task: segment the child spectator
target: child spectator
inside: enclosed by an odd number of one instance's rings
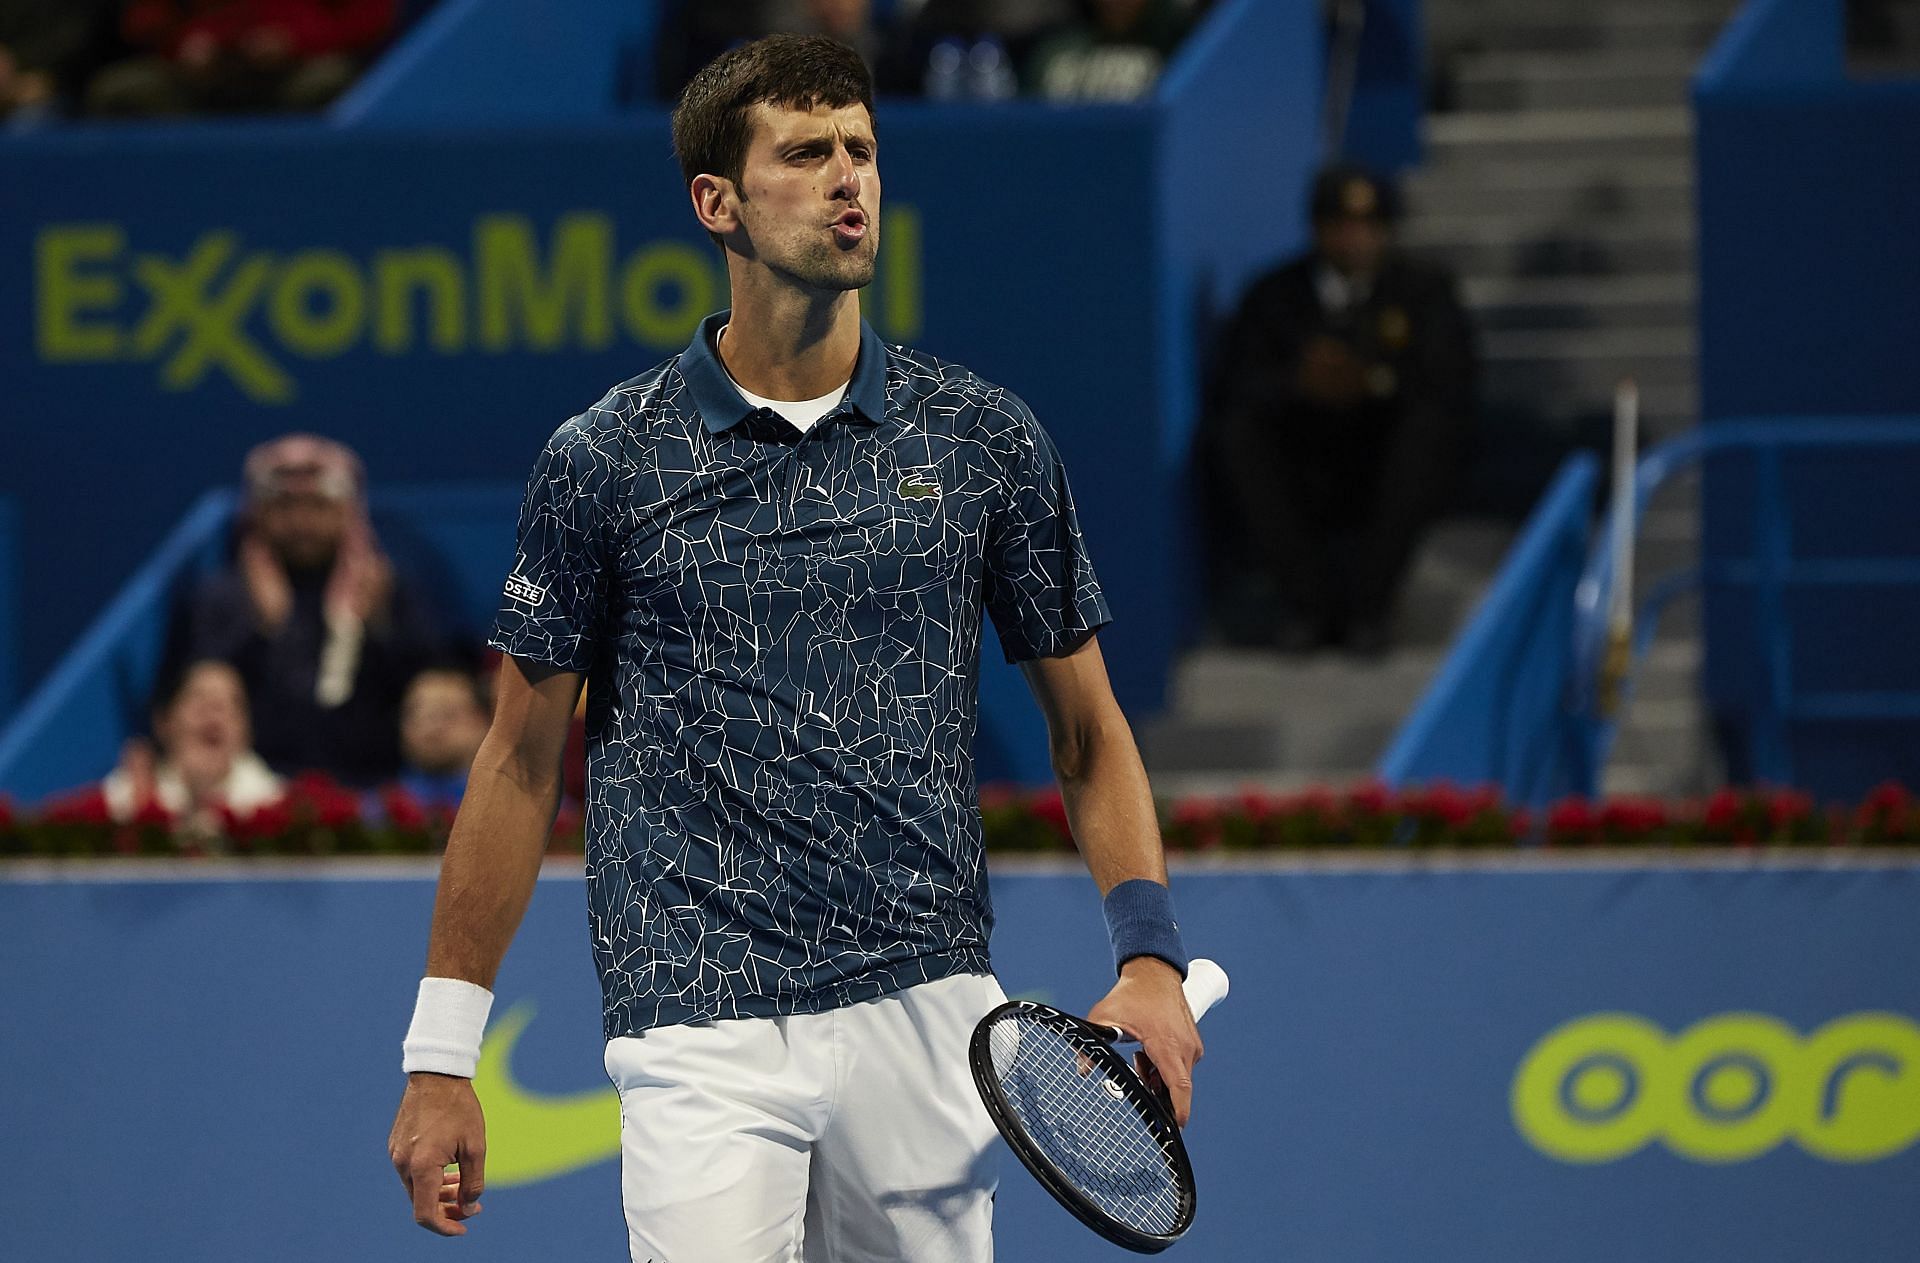
[[[121,823],[163,812],[179,833],[211,837],[222,832],[221,810],[243,817],[281,798],[285,785],[252,750],[247,698],[238,672],[225,662],[195,661],[165,689],[154,717],[154,744],[137,739],[129,743],[119,766],[100,786],[109,817]]]
[[[438,667],[421,672],[410,682],[401,708],[400,737],[405,766],[396,785],[424,808],[456,809],[464,793],[470,768],[489,727],[490,706],[477,679],[465,670]]]

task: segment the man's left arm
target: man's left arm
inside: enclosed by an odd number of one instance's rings
[[[1180,985],[1184,959],[1177,966],[1146,948],[1179,958],[1178,933],[1166,895],[1167,871],[1151,791],[1131,730],[1113,695],[1096,637],[1091,636],[1066,656],[1031,659],[1019,663],[1048,724],[1051,759],[1073,835],[1107,906],[1110,924],[1116,927],[1119,981],[1088,1015],[1092,1022],[1120,1027],[1140,1041],[1145,1057],[1165,1087],[1178,1122],[1184,1126],[1191,1112],[1192,1066],[1202,1055],[1202,1044]]]

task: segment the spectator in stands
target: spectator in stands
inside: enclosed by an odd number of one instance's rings
[[[120,766],[100,785],[108,816],[122,822],[164,814],[178,833],[209,838],[222,832],[222,811],[243,817],[281,798],[285,784],[252,749],[248,704],[241,678],[231,665],[213,660],[195,661],[162,687],[153,721],[153,743],[140,739],[129,742]]]
[[[991,101],[1019,95],[1015,66],[1022,65],[1041,34],[1057,29],[1075,16],[1077,0],[928,0],[922,5],[906,7],[899,19],[891,57],[876,69],[878,89],[889,94],[921,95],[940,100]]]
[[[405,766],[396,784],[422,807],[455,809],[463,796],[469,771],[490,723],[491,706],[477,677],[464,669],[440,666],[417,674],[407,688],[400,715],[400,738]]]
[[[317,436],[296,433],[261,445],[248,455],[244,470],[246,493],[230,565],[209,576],[176,605],[165,660],[175,663],[212,657],[235,664],[254,703],[258,749],[283,774],[315,769],[361,787],[391,779],[399,770],[398,718],[403,690],[418,671],[444,655],[438,627],[411,584],[398,580],[376,539],[367,515],[362,464],[348,448]]]
[[[317,110],[348,85],[394,29],[396,0],[130,0],[121,14],[121,38],[134,55],[100,71],[88,91],[90,111],[111,116],[155,116],[200,111]]]
[[[1187,15],[1174,0],[1082,0],[1083,17],[1041,42],[1026,62],[1026,92],[1057,102],[1116,102],[1136,100],[1148,95],[1185,31]]]
[[[1400,254],[1393,246],[1394,189],[1358,167],[1336,165],[1317,177],[1311,198],[1312,252],[1260,278],[1247,292],[1222,344],[1218,395],[1200,456],[1224,510],[1223,543],[1245,542],[1252,568],[1270,578],[1280,598],[1274,645],[1290,653],[1338,643],[1367,656],[1388,648],[1392,609],[1411,554],[1427,524],[1445,507],[1457,475],[1473,417],[1475,360],[1471,331],[1450,275]]]
[[[64,112],[83,78],[99,58],[110,23],[106,0],[8,0],[0,6],[0,121],[15,130]]]

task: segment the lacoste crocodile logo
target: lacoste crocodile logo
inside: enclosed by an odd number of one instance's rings
[[[511,1068],[512,1050],[534,1015],[536,1006],[524,1000],[493,1022],[485,1037],[473,1084],[485,1112],[488,1134],[486,1177],[490,1189],[550,1180],[618,1157],[621,1149],[619,1094],[610,1086],[564,1095],[550,1095],[527,1090],[514,1079]]]
[[[914,499],[939,498],[941,494],[941,487],[934,474],[929,471],[921,471],[910,475],[900,483],[899,492],[905,498]]]

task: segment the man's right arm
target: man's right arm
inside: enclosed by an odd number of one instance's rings
[[[506,657],[500,669],[494,719],[475,760],[442,864],[428,951],[427,977],[461,980],[490,990],[508,945],[530,900],[558,803],[562,780],[561,760],[581,685],[581,675]],[[390,1138],[390,1156],[413,1202],[416,1222],[440,1235],[462,1235],[466,1230],[461,1221],[476,1211],[483,1184],[484,1122],[469,1078],[418,1071],[411,1074]],[[442,1169],[455,1162],[461,1169],[457,1187],[442,1184]]]
[[[440,876],[427,959],[427,976],[458,978],[490,989],[504,954],[528,904],[558,804],[562,777],[561,761],[583,677],[506,656],[499,672],[494,718],[472,766],[466,790],[450,836]]]

